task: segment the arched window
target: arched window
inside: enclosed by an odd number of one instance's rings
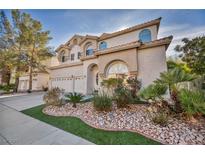
[[[142,30],[139,34],[139,39],[143,42],[150,42],[151,40],[151,31],[149,29],[146,29]]]
[[[106,77],[116,77],[118,75],[127,74],[128,73],[128,69],[126,64],[124,62],[120,61],[116,61],[112,63],[108,66],[106,75],[108,76]]]
[[[106,49],[107,47],[107,43],[103,41],[104,42],[100,42],[99,47],[100,50]]]
[[[86,56],[92,55],[93,54],[93,50],[92,45],[91,43],[87,45],[86,50]]]

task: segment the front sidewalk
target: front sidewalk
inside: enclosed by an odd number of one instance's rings
[[[11,106],[17,106],[16,101],[16,100],[20,101],[20,99],[16,97],[14,98],[13,96],[13,99],[9,99],[8,103],[8,107],[6,101],[0,101],[0,145],[3,144],[15,144],[19,145],[38,144],[57,144],[72,145],[93,144],[93,143],[74,135],[52,126],[33,118],[23,114],[23,113],[17,111],[18,108],[13,109]],[[21,98],[23,102],[25,98]],[[28,99],[27,96],[26,101]],[[20,97],[22,96],[17,96]]]

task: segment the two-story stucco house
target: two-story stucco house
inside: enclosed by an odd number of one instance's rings
[[[166,59],[166,51],[172,39],[172,36],[158,39],[158,34],[161,18],[159,18],[154,20],[112,33],[104,33],[100,36],[93,36],[89,35],[83,36],[79,35],[75,35],[64,44],[59,46],[56,50],[59,63],[57,65],[50,67],[50,78],[49,87],[58,87],[64,89],[68,92],[78,92],[86,94],[90,94],[93,90],[97,90],[100,86],[100,82],[105,78],[114,77],[118,74],[132,75],[136,75],[141,82],[143,87],[145,87],[152,83],[159,75],[162,72],[167,70]]]

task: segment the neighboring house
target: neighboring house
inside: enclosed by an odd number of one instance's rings
[[[43,88],[48,88],[49,74],[48,72],[44,71],[38,71],[34,73],[33,72],[32,91],[39,91],[45,89]],[[27,91],[29,88],[29,73],[26,73],[19,78],[19,83],[18,90],[19,92],[23,91]]]
[[[167,71],[166,58],[166,51],[172,39],[172,36],[159,39],[157,37],[159,29],[161,18],[160,18],[141,24],[119,31],[112,33],[103,33],[100,37],[88,35],[84,36],[78,35],[74,35],[69,41],[64,44],[59,46],[56,50],[59,63],[50,67],[50,77],[49,88],[56,87],[64,89],[68,92],[78,92],[86,94],[89,94],[100,88],[100,82],[104,79],[111,77],[115,77],[119,74],[123,74],[129,76],[134,76],[136,75],[141,82],[143,87],[145,87],[152,83],[157,77],[158,79],[160,72]]]
[[[55,64],[54,63],[56,62],[54,62],[56,58],[54,57],[51,58],[43,62],[46,67],[46,68],[47,69],[43,70],[44,71],[38,69],[33,71],[36,71],[33,74],[32,81],[33,79],[32,84],[32,91],[40,91],[45,89],[43,88],[48,88],[49,76],[49,70],[47,68],[51,66],[51,63]],[[21,91],[27,91],[29,88],[29,69],[28,71],[20,76],[19,81],[18,89],[19,93]]]

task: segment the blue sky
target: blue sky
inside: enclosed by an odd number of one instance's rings
[[[138,24],[157,18],[162,17],[158,38],[173,35],[174,39],[167,52],[167,56],[176,54],[173,50],[176,44],[179,44],[181,39],[185,37],[191,38],[197,36],[205,34],[205,10],[22,10],[29,13],[33,16],[32,17],[42,22],[45,30],[50,30],[53,38],[50,43],[50,45],[56,48],[57,46],[66,42],[72,35],[77,34],[85,35],[86,34],[99,35],[104,32],[112,32],[120,30]],[[9,9],[5,11],[9,16]]]

